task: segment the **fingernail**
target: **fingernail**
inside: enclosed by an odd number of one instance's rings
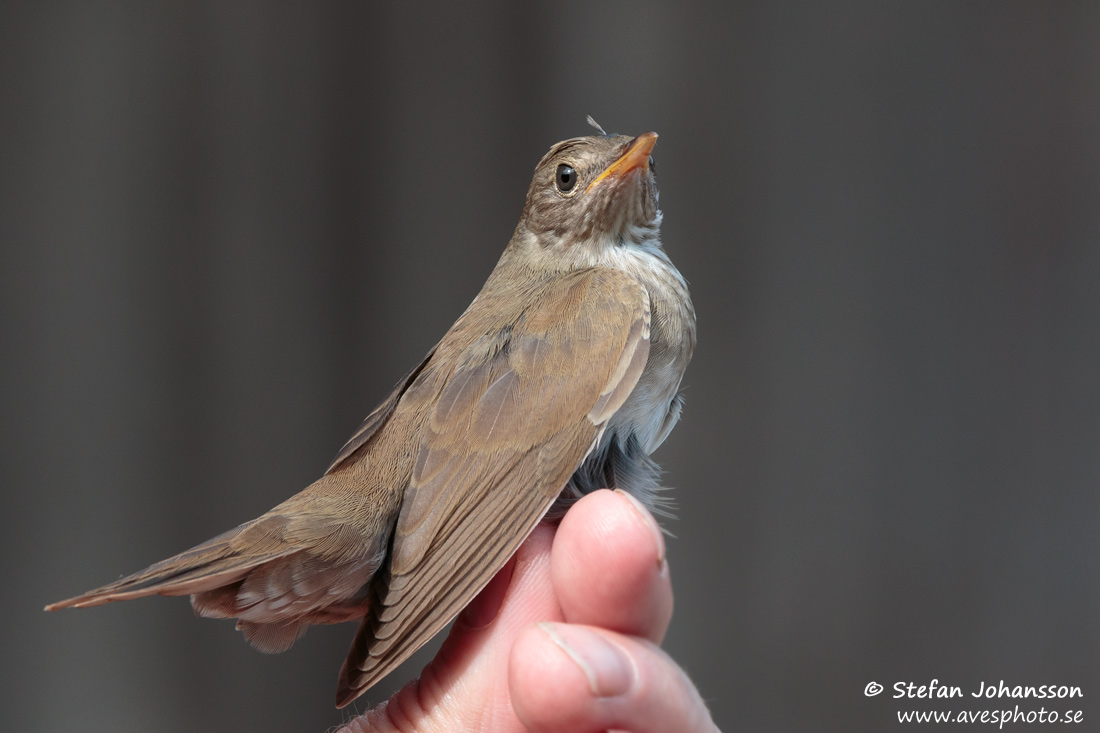
[[[652,515],[637,499],[627,492],[620,489],[615,489],[615,493],[619,494],[628,500],[628,501],[653,534],[656,543],[657,551],[657,563],[659,568],[663,568],[665,561],[665,543],[663,534],[659,526]]]
[[[593,631],[575,625],[541,622],[537,625],[584,673],[594,696],[602,698],[618,696],[631,689],[635,675],[633,663],[620,648]]]

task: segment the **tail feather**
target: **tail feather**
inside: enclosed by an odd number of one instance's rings
[[[253,647],[267,654],[285,651],[313,624],[329,624],[361,619],[369,607],[369,583],[385,558],[389,532],[355,532],[334,512],[309,512],[283,504],[263,516],[139,572],[76,597],[46,606],[46,611],[89,607],[154,595],[179,596],[190,595],[192,607],[199,616],[218,618],[239,618],[238,628]],[[339,503],[344,494],[320,497],[330,503]],[[298,502],[317,501],[317,492],[307,493]]]
[[[309,624],[292,622],[286,623],[258,623],[243,621],[238,621],[236,628],[242,632],[247,642],[258,651],[267,654],[274,654],[283,652],[291,648],[294,642],[303,636],[308,628]]]
[[[278,516],[268,516],[242,525],[184,552],[117,581],[72,598],[48,605],[44,610],[52,611],[68,608],[83,608],[154,595],[178,596],[197,593],[235,582],[259,565],[295,552],[294,548],[276,539],[286,520]]]

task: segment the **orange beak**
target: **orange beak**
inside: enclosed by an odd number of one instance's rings
[[[646,132],[633,139],[624,154],[596,177],[586,189],[586,193],[604,179],[613,177],[619,178],[638,168],[648,170],[650,153],[657,140],[658,136],[656,132]]]

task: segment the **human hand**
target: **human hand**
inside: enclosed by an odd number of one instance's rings
[[[460,731],[514,732],[627,730],[636,733],[717,731],[699,694],[684,672],[658,647],[671,619],[673,599],[663,537],[652,515],[624,493],[603,490],[588,495],[571,508],[557,528],[540,524],[503,570],[461,614],[436,658],[425,668],[419,680],[409,683],[388,701],[349,723],[340,733]]]

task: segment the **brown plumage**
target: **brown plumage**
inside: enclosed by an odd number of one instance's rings
[[[80,596],[48,606],[47,610],[91,606],[150,595],[190,595],[198,615],[236,619],[248,642],[263,652],[283,652],[311,625],[363,619],[338,679],[337,705],[346,706],[444,627],[495,574],[543,517],[560,515],[579,495],[604,486],[622,487],[654,507],[657,479],[649,454],[663,441],[680,415],[679,384],[695,344],[695,317],[685,283],[660,247],[656,183],[649,155],[657,135],[648,133],[636,138],[604,134],[559,142],[538,164],[519,226],[480,294],[431,352],[365,420],[321,479],[257,519],[143,571]]]

